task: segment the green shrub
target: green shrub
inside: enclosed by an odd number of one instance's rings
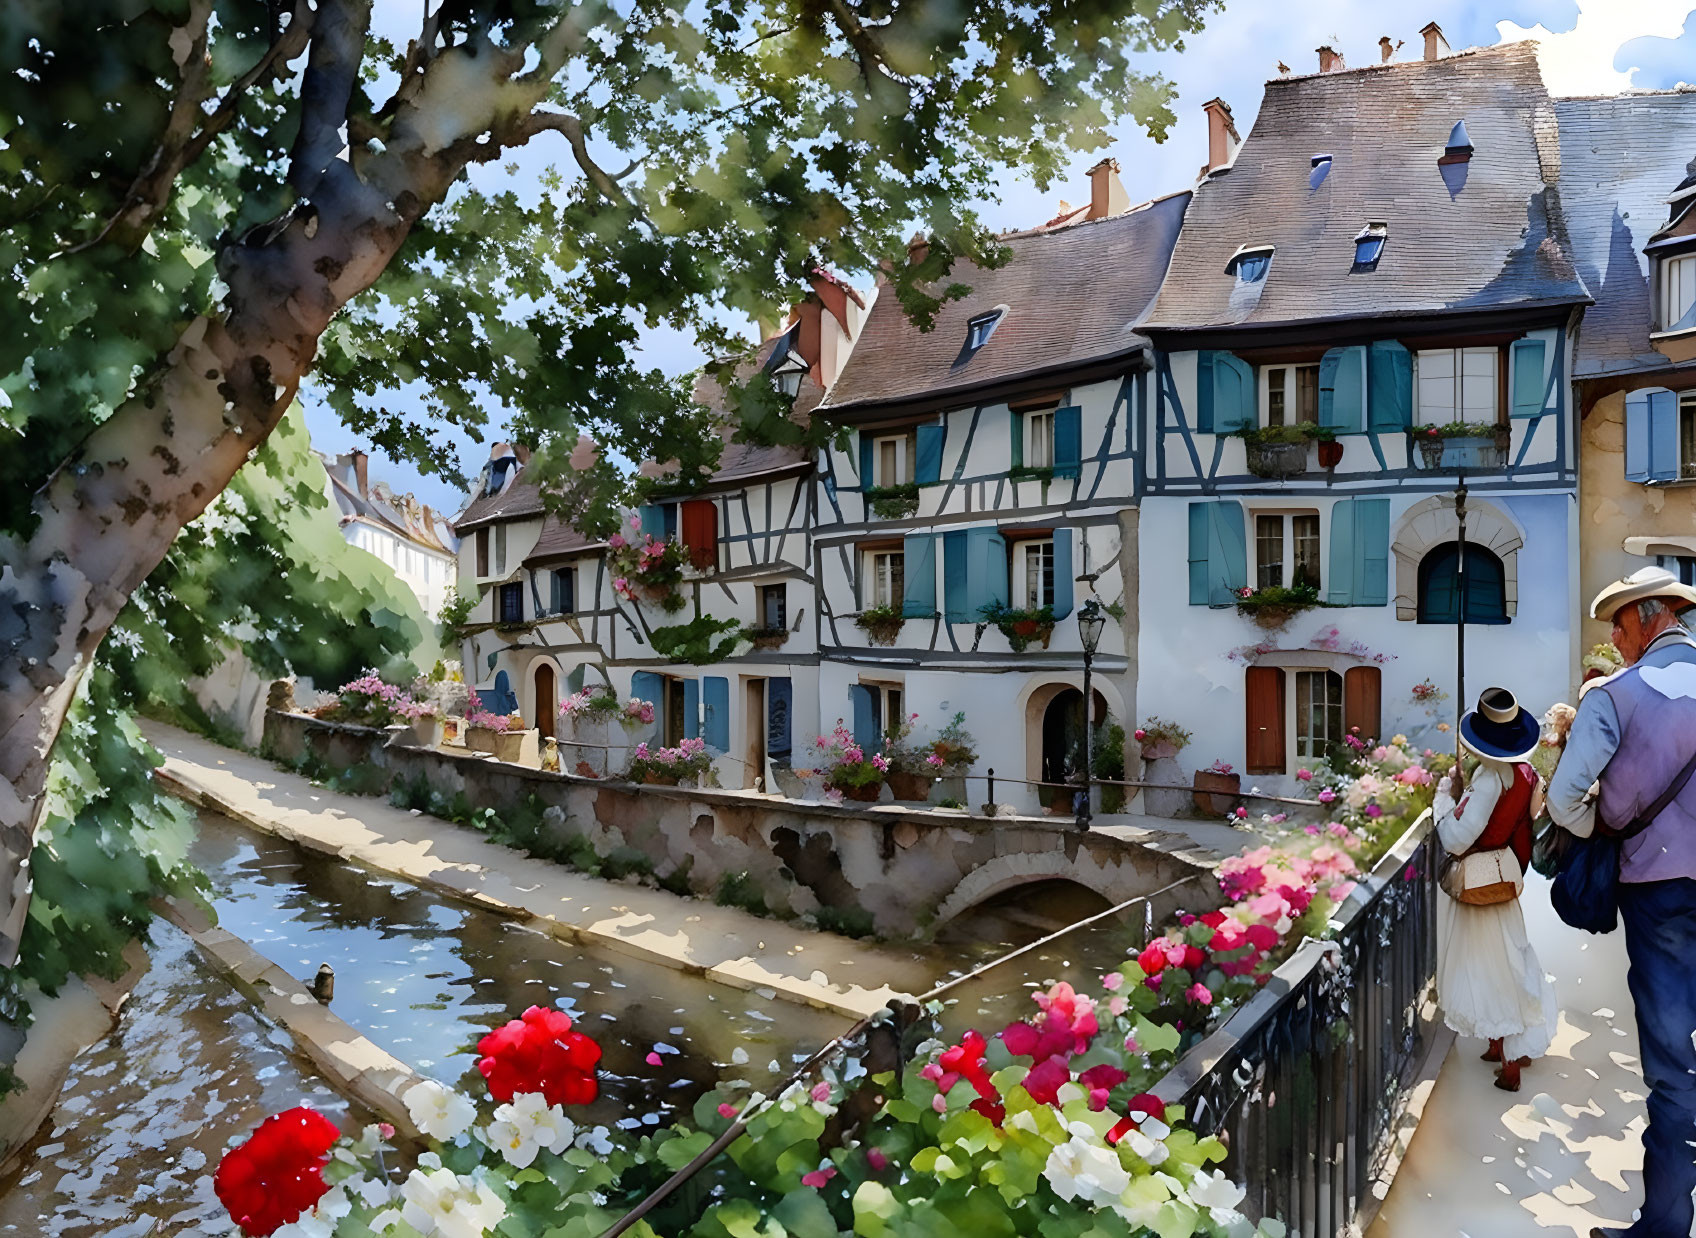
[[[872,914],[858,907],[821,906],[815,914],[815,919],[821,929],[857,939],[873,936],[875,930],[875,923]]]
[[[724,874],[720,880],[714,900],[720,906],[736,907],[756,915],[765,916],[770,914],[759,886],[748,871]]]

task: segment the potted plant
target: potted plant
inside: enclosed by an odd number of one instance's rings
[[[645,743],[637,744],[625,774],[629,781],[654,785],[678,786],[694,784],[707,775],[712,765],[712,758],[706,749],[705,741],[699,738],[686,738],[676,747],[650,747]]]
[[[574,693],[564,698],[558,706],[558,717],[571,723],[573,741],[581,745],[599,747],[607,747],[609,722],[620,714],[620,708],[616,692],[608,685],[603,684]]]
[[[1316,588],[1309,584],[1304,583],[1289,587],[1274,586],[1261,589],[1246,586],[1236,592],[1236,608],[1239,614],[1249,617],[1259,626],[1269,631],[1276,631],[1286,625],[1297,613],[1323,605]]]
[[[888,762],[887,781],[893,797],[900,801],[927,801],[935,778],[935,769],[927,759],[931,754],[928,746],[915,745],[912,740],[912,728],[920,715],[913,713],[884,733],[884,756]]]
[[[1202,813],[1212,816],[1227,816],[1234,807],[1240,788],[1240,777],[1229,763],[1219,760],[1206,769],[1196,771],[1193,776],[1193,802]]]
[[[863,609],[855,619],[855,625],[865,632],[873,645],[892,646],[897,643],[904,620],[902,606],[899,602],[885,606],[876,606]]]
[[[396,706],[395,713],[409,723],[414,741],[417,745],[427,748],[435,748],[441,736],[442,724],[434,702],[409,699]]]
[[[628,538],[622,533],[614,533],[608,538],[609,563],[614,591],[619,597],[632,602],[646,600],[659,604],[668,614],[680,610],[687,604],[679,589],[688,559],[687,550],[677,542],[640,532],[640,518],[632,516],[629,521],[633,536]]]
[[[1008,640],[1013,652],[1022,653],[1033,643],[1039,642],[1046,649],[1054,629],[1055,621],[1052,607],[1028,608],[1013,608],[1000,603],[990,603],[981,608],[980,613],[986,622],[996,627]]]
[[[863,494],[872,515],[879,519],[901,519],[915,514],[919,504],[919,487],[915,482],[883,487],[871,486],[865,488]]]
[[[1152,716],[1134,731],[1133,738],[1139,743],[1142,759],[1150,762],[1173,757],[1191,742],[1192,735],[1187,729],[1174,722]]]
[[[845,798],[863,802],[874,802],[879,798],[890,762],[882,753],[868,755],[839,718],[830,737],[820,736],[816,741],[821,766],[832,798]]]
[[[781,627],[746,627],[741,631],[742,638],[748,640],[754,649],[769,650],[781,647],[788,639],[789,629]]]
[[[1417,447],[1426,470],[1478,469],[1483,470],[1499,469],[1505,465],[1511,441],[1510,427],[1488,423],[1452,422],[1442,425],[1426,424],[1410,429],[1410,441]]]
[[[1308,442],[1322,436],[1334,437],[1334,431],[1323,431],[1307,422],[1292,425],[1254,427],[1239,431],[1238,436],[1245,442],[1247,466],[1252,475],[1267,478],[1281,478],[1295,476],[1307,472]]]

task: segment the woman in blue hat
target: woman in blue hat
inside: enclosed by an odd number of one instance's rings
[[[1526,760],[1539,744],[1541,726],[1505,688],[1488,688],[1460,722],[1460,745],[1479,760],[1469,779],[1463,779],[1461,762],[1438,789],[1432,811],[1447,855],[1441,880],[1446,897],[1439,912],[1438,993],[1445,1023],[1459,1034],[1488,1041],[1483,1060],[1500,1063],[1495,1086],[1508,1091],[1519,1091],[1521,1068],[1548,1050],[1559,1018],[1554,990],[1529,942],[1519,901],[1533,841],[1532,821],[1541,799],[1540,778]]]

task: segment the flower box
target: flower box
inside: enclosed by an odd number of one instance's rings
[[[1511,429],[1504,426],[1484,427],[1485,433],[1463,433],[1448,431],[1443,427],[1428,427],[1413,431],[1410,437],[1417,446],[1426,471],[1456,471],[1463,470],[1492,471],[1506,467],[1511,441]]]
[[[1247,442],[1246,449],[1248,470],[1256,476],[1266,478],[1283,478],[1301,475],[1307,471],[1308,446],[1306,441],[1293,442]]]
[[[900,801],[923,802],[928,800],[934,781],[932,777],[924,774],[892,771],[887,776],[887,781],[894,799]]]
[[[496,760],[539,767],[540,759],[539,733],[536,729],[499,731],[488,727],[470,726],[466,733],[466,746],[473,751],[490,753]]]
[[[869,608],[855,618],[856,626],[863,630],[872,644],[891,647],[897,643],[904,623],[904,618],[899,605],[887,607]]]
[[[1198,810],[1207,815],[1216,817],[1228,815],[1235,806],[1240,787],[1240,774],[1225,774],[1212,770],[1197,770],[1193,777],[1193,800]]]
[[[845,800],[851,800],[859,802],[878,802],[884,785],[882,781],[875,781],[856,786],[848,785],[832,784],[841,794]]]

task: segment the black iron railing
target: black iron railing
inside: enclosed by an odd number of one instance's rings
[[[1191,1128],[1219,1135],[1229,1148],[1225,1172],[1248,1188],[1244,1211],[1255,1218],[1275,1217],[1288,1224],[1292,1238],[1336,1238],[1356,1224],[1387,1158],[1413,1082],[1436,1031],[1433,985],[1436,959],[1437,842],[1427,813],[1405,834],[1336,912],[1331,939],[1305,942],[1251,1001],[1181,1059],[1154,1090],[1169,1104],[1183,1104]]]

